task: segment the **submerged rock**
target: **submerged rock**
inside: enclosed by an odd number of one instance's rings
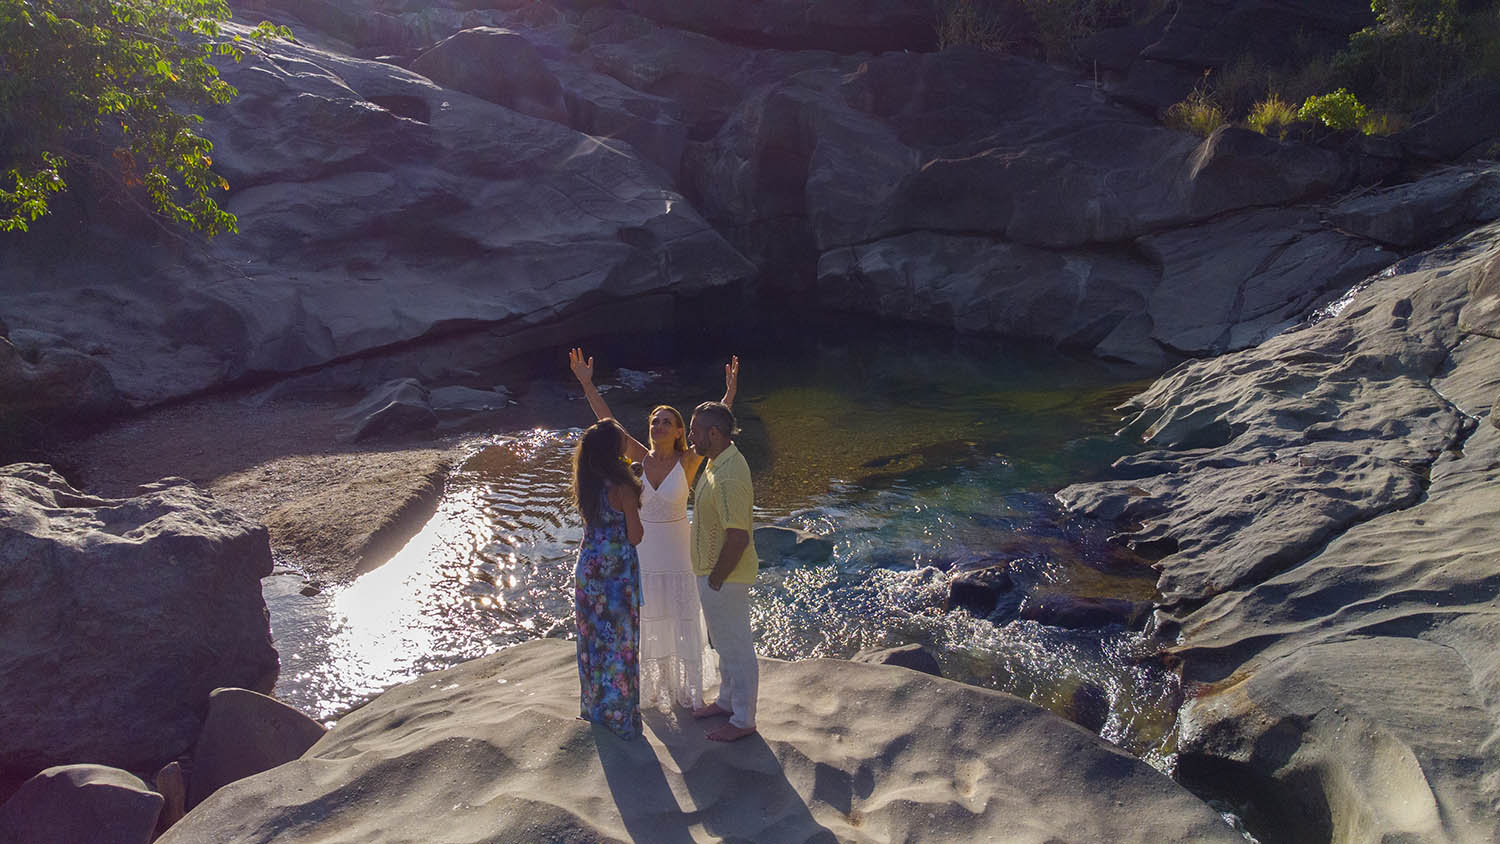
[[[852,661],[880,665],[892,665],[910,669],[934,676],[942,676],[941,667],[936,657],[925,647],[919,644],[913,643],[896,647],[862,651],[853,656]]]
[[[279,669],[259,580],[273,571],[266,529],[222,507],[185,479],[168,479],[143,486],[135,498],[96,498],[76,490],[47,465],[17,463],[0,470],[0,614],[0,760],[0,769],[30,773],[56,764],[88,760],[133,770],[154,771],[186,750],[195,739],[212,689],[229,684],[270,692]]]

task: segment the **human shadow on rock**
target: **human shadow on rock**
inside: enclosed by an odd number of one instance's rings
[[[694,821],[727,843],[773,841],[789,844],[836,844],[838,837],[815,820],[807,803],[787,779],[786,772],[768,743],[757,733],[728,744],[707,740],[707,731],[722,724],[720,717],[697,722],[685,713],[677,713],[678,723],[659,712],[644,713],[645,722],[673,758],[695,805],[705,807],[694,814]],[[814,795],[843,811],[853,798],[840,799],[826,792],[820,776],[820,787]]]
[[[661,764],[644,736],[633,740],[620,739],[605,728],[596,724],[590,728],[607,783],[627,832],[632,840],[658,842],[662,844],[692,844],[693,839],[689,831],[692,818],[682,812],[661,768]]]

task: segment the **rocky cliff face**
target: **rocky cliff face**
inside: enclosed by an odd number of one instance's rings
[[[1284,63],[1369,23],[1365,0],[1307,4],[1246,0],[1180,0],[1152,19],[1106,31],[1084,47],[1088,75],[1021,56],[935,49],[927,1],[702,3],[497,0],[246,0],[242,17],[288,23],[297,35],[223,69],[242,95],[205,120],[242,234],[201,246],[120,220],[81,202],[28,235],[0,237],[0,421],[5,431],[160,402],[251,378],[269,379],[401,349],[370,377],[441,376],[537,339],[563,320],[649,297],[679,300],[746,288],[975,333],[1025,338],[1163,369],[1191,357],[1136,400],[1128,431],[1153,449],[1120,465],[1123,480],[1062,491],[1066,506],[1122,524],[1121,540],[1162,558],[1157,630],[1171,641],[1192,689],[1181,737],[1184,775],[1206,786],[1249,775],[1257,814],[1309,841],[1498,839],[1500,670],[1495,663],[1498,441],[1492,406],[1500,392],[1497,265],[1500,169],[1473,159],[1500,135],[1500,94],[1487,90],[1393,138],[1281,142],[1232,128],[1202,139],[1162,128],[1153,111],[1180,98],[1204,68],[1246,53]]]
[[[1153,366],[1250,346],[1282,329],[1301,312],[1453,229],[1492,218],[1500,208],[1488,176],[1462,202],[1434,187],[1444,213],[1411,221],[1394,238],[1347,222],[1382,211],[1338,192],[1376,180],[1408,178],[1425,139],[1288,144],[1232,129],[1204,140],[1162,128],[1133,91],[1143,62],[1184,70],[1217,61],[1232,21],[1262,16],[1260,30],[1293,27],[1334,37],[1364,22],[1356,11],[1297,11],[1274,4],[1183,2],[1171,16],[1115,31],[1096,45],[1121,72],[1104,86],[1031,59],[936,47],[928,2],[697,4],[654,3],[253,1],[241,14],[290,24],[300,43],[277,42],[222,70],[242,94],[205,122],[242,234],[203,245],[132,226],[80,204],[28,235],[0,239],[0,313],[11,332],[46,334],[53,375],[39,374],[17,339],[0,360],[0,379],[11,422],[114,413],[250,378],[269,378],[446,336],[485,330],[502,356],[506,336],[601,303],[664,293],[677,298],[744,284],[802,294],[835,309],[865,310],[973,332],[1025,337]]]
[[[1500,513],[1500,432],[1492,423],[1500,381],[1500,343],[1493,311],[1500,229],[1494,226],[1398,264],[1311,321],[1252,349],[1177,369],[1138,398],[1127,430],[1153,448],[1117,465],[1125,480],[1069,487],[1058,495],[1067,507],[1124,524],[1121,540],[1160,556],[1158,630],[1174,639],[1190,694],[1180,725],[1181,772],[1186,778],[1252,796],[1252,809],[1303,840],[1479,841],[1500,838],[1500,732],[1500,660],[1494,646],[1500,594],[1495,526]]]

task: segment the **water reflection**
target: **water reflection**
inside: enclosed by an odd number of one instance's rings
[[[852,655],[860,650],[920,641],[938,653],[945,676],[1018,694],[1079,722],[1164,769],[1171,765],[1170,729],[1179,692],[1173,676],[1151,661],[1151,646],[1121,627],[1071,630],[1012,615],[987,620],[944,608],[951,576],[977,564],[1004,563],[1018,587],[1018,610],[1047,595],[1148,599],[1155,575],[1107,541],[1098,526],[1064,518],[1054,509],[1049,490],[1101,472],[1125,447],[1109,435],[1117,419],[1110,409],[1137,388],[1090,369],[1008,359],[1003,367],[953,354],[886,346],[864,357],[839,349],[798,354],[796,366],[764,360],[757,391],[741,400],[742,446],[757,477],[757,524],[784,524],[831,539],[833,557],[812,564],[768,559],[753,594],[752,621],[760,654],[790,659]],[[581,529],[568,501],[569,459],[578,429],[541,429],[485,440],[452,478],[436,515],[393,561],[347,586],[304,598],[291,578],[271,579],[265,588],[284,665],[277,695],[326,719],[393,684],[530,638],[572,636],[571,571]],[[617,414],[638,429],[648,407],[661,398],[689,408],[716,385],[665,371],[627,373],[635,382],[607,394]]]

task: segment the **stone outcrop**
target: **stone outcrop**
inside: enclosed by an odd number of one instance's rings
[[[667,291],[683,296],[747,280],[752,268],[674,191],[660,169],[628,147],[447,88],[409,70],[279,41],[222,70],[241,93],[232,103],[209,111],[204,129],[214,143],[215,165],[233,186],[225,206],[239,216],[240,234],[199,246],[148,253],[142,266],[80,276],[69,262],[13,238],[7,241],[6,316],[13,334],[23,327],[93,344],[121,393],[136,403],[150,403],[251,377],[285,374],[421,339],[495,325],[514,333],[588,305]],[[46,273],[47,286],[26,279]],[[527,87],[526,102],[543,95]]]
[[[706,741],[704,722],[647,712],[645,736],[626,742],[577,719],[577,673],[574,643],[539,639],[399,686],[346,716],[299,760],[220,789],[159,839],[164,844],[253,840],[351,842],[389,837],[391,829],[423,842],[504,841],[687,841],[699,836],[758,841],[1024,840],[1029,841],[1228,842],[1241,840],[1212,809],[1158,772],[1075,725],[1015,697],[906,670],[837,660],[762,661],[758,734],[728,746]]]
[[[125,408],[105,364],[57,336],[40,332],[19,330],[8,336],[0,330],[0,432],[7,438],[19,439],[32,436],[50,426],[102,419],[119,412]]]
[[[1122,480],[1068,487],[1058,497],[1070,509],[1121,523],[1120,539],[1160,558],[1158,632],[1181,636],[1173,651],[1192,690],[1179,723],[1180,774],[1204,788],[1231,788],[1250,799],[1256,821],[1295,840],[1352,841],[1399,837],[1415,841],[1477,841],[1498,838],[1500,661],[1493,646],[1500,595],[1494,565],[1500,546],[1491,527],[1500,515],[1500,430],[1479,420],[1493,417],[1500,378],[1500,342],[1462,316],[1483,311],[1483,294],[1500,252],[1500,226],[1492,225],[1436,250],[1403,261],[1307,321],[1253,349],[1178,368],[1134,400],[1126,434],[1139,437],[1149,450],[1118,461]]]
[[[308,716],[273,698],[245,689],[223,688],[211,693],[207,714],[192,753],[192,775],[187,794],[187,808],[195,807],[220,787],[297,759],[326,733],[326,729]]]
[[[120,769],[91,764],[73,764],[48,768],[26,781],[0,808],[0,840],[22,844],[29,842],[47,842],[51,844],[149,844],[164,800],[136,776]]]
[[[1077,349],[1153,367],[1255,345],[1372,270],[1498,213],[1492,178],[1475,168],[1340,202],[1339,192],[1383,180],[1411,181],[1412,144],[1393,139],[1280,142],[1232,127],[1203,140],[1162,126],[1113,87],[1025,57],[954,48],[933,53],[933,9],[917,2],[701,4],[629,2],[397,4],[368,0],[254,1],[241,11],[292,24],[300,43],[274,42],[222,70],[241,95],[205,116],[240,235],[142,250],[154,237],[81,212],[0,242],[0,286],[12,335],[39,331],[85,352],[52,355],[66,382],[106,385],[79,398],[54,378],[36,393],[43,407],[105,413],[238,383],[388,357],[381,373],[356,387],[412,376],[437,385],[536,345],[574,319],[658,297],[686,304],[709,291],[754,284],[823,305]],[[1355,0],[1310,10],[1254,0],[1193,0],[1099,47],[1123,73],[1142,63],[1187,72],[1242,47],[1274,64],[1299,32],[1299,50],[1342,38],[1370,16]],[[1253,18],[1254,39],[1238,35]]]
[[[216,504],[209,496],[181,478],[145,485],[134,498],[94,498],[75,489],[47,465],[17,463],[0,470],[0,634],[0,769],[28,774],[60,763],[95,762],[138,771],[154,771],[186,750],[195,740],[212,689],[230,684],[269,692],[277,675],[277,654],[272,645],[259,579],[272,572],[266,529]]]

